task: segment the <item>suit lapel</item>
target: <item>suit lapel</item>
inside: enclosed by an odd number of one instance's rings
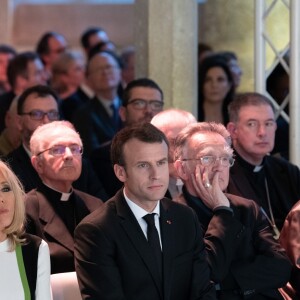
[[[91,103],[93,108],[91,111],[94,122],[106,132],[110,135],[112,136],[114,135],[116,130],[113,122],[111,117],[108,114],[106,110],[100,101],[100,100],[95,97],[95,98],[92,99],[92,103]]]
[[[165,201],[163,198],[160,202],[160,224],[161,236],[163,251],[163,267],[164,299],[169,299],[168,295],[170,294],[171,287],[172,271],[173,273],[172,267],[173,255],[175,247],[174,240],[175,242],[175,234],[173,222],[174,221],[172,217],[169,212],[169,202]]]
[[[146,238],[143,233],[141,228],[135,217],[128,206],[122,194],[122,190],[117,194],[116,205],[117,209],[117,213],[121,219],[120,223],[124,230],[128,238],[142,259],[146,266],[162,298],[162,287],[161,282],[160,275],[156,266],[157,263],[153,254],[149,246]]]
[[[40,209],[39,210],[39,217],[43,222],[45,224],[44,229],[45,233],[49,234],[52,238],[71,251],[74,252],[74,243],[73,238],[63,222],[54,211],[53,208],[46,199],[41,193],[37,192],[37,195]]]
[[[23,146],[22,144],[16,151],[15,159],[17,159],[20,167],[21,172],[21,178],[24,178],[25,182],[26,183],[22,183],[25,185],[26,192],[28,192],[33,189],[36,188],[37,184],[42,181],[41,180],[33,166],[32,166],[30,158],[28,154],[25,150]]]

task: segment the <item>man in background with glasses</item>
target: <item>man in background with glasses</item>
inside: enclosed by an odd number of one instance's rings
[[[40,182],[40,178],[31,163],[30,159],[31,153],[29,144],[31,136],[38,126],[55,121],[59,119],[59,108],[57,96],[53,90],[50,87],[41,85],[36,85],[24,91],[19,97],[17,105],[17,110],[18,116],[16,120],[18,126],[21,132],[22,143],[19,147],[7,155],[6,160],[12,169],[21,181],[26,192],[36,188],[38,183]],[[89,162],[83,159],[83,165],[82,172],[78,180],[73,185],[80,190],[88,193],[102,199],[106,199],[107,195],[98,179],[97,179]]]
[[[17,101],[17,116],[15,121],[21,133],[21,145],[17,148],[7,155],[5,159],[22,183],[26,192],[36,187],[36,182],[39,182],[39,177],[33,168],[30,161],[30,149],[29,144],[31,136],[35,129],[39,126],[59,119],[58,102],[57,95],[47,86],[39,85],[27,89],[22,93]]]
[[[73,235],[75,228],[83,218],[93,211],[101,206],[102,200],[77,190],[73,188],[73,182],[78,179],[81,173],[82,163],[82,155],[83,151],[82,142],[78,134],[74,129],[72,124],[66,121],[55,121],[50,123],[42,125],[35,130],[30,140],[31,162],[41,180],[36,189],[31,190],[26,196],[25,201],[27,217],[26,231],[39,236],[43,238],[49,245],[51,261],[51,273],[71,272],[75,270],[74,263],[74,246]]]
[[[277,289],[281,287],[288,281],[291,267],[284,251],[272,237],[272,233],[264,216],[255,202],[239,197],[224,193],[227,187],[229,179],[229,169],[234,165],[233,151],[231,144],[230,134],[222,124],[210,123],[204,123],[191,124],[180,132],[175,141],[175,167],[184,184],[183,193],[176,201],[190,206],[195,210],[203,229],[208,259],[212,274],[211,280],[215,281],[218,298],[231,300],[240,299],[283,299]]]
[[[141,78],[134,80],[128,84],[123,93],[122,100],[122,105],[119,110],[119,114],[124,126],[132,125],[134,124],[149,123],[154,116],[163,110],[164,103],[163,98],[163,92],[159,85],[154,81],[148,78]],[[95,149],[90,156],[94,169],[100,180],[103,184],[108,194],[112,197],[121,188],[122,184],[116,177],[112,167],[110,156],[110,150],[111,142],[109,142]]]
[[[122,99],[122,105],[120,108],[119,113],[122,121],[125,125],[129,125],[146,122],[149,123],[155,115],[163,110],[164,103],[163,98],[163,92],[157,83],[152,80],[148,78],[139,78],[129,83],[124,91]]]

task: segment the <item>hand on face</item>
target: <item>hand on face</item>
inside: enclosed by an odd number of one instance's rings
[[[195,172],[192,176],[192,181],[193,185],[198,197],[203,201],[206,206],[213,210],[220,206],[225,206],[230,207],[229,202],[227,198],[221,189],[219,183],[219,172],[214,172],[213,174],[209,174],[209,170],[206,167],[201,170],[200,166],[196,164]],[[212,175],[212,179],[210,179],[211,175]]]

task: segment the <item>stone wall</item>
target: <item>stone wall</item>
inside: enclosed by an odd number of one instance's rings
[[[38,5],[28,4],[20,4],[15,7],[12,29],[12,43],[17,49],[22,50],[32,49],[42,34],[47,31],[53,30],[63,34],[67,39],[73,48],[79,48],[79,38],[82,32],[89,26],[99,26],[104,28],[108,33],[110,37],[116,44],[118,48],[124,47],[133,43],[133,6],[129,4],[117,4],[113,5],[103,4],[99,5],[95,4],[78,4],[57,4],[53,5],[49,4]]]

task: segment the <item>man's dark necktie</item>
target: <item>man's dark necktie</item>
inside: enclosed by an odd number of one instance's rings
[[[113,123],[114,124],[116,128],[118,128],[118,124],[119,126],[118,121],[119,119],[118,110],[113,103],[110,106],[111,109],[113,113],[112,117]]]
[[[154,219],[155,213],[151,213],[153,214],[148,214],[143,217],[144,219],[147,223],[147,236],[149,245],[152,247],[153,251],[153,253],[158,263],[159,271],[162,276],[162,254],[159,237],[158,232],[156,228]]]

